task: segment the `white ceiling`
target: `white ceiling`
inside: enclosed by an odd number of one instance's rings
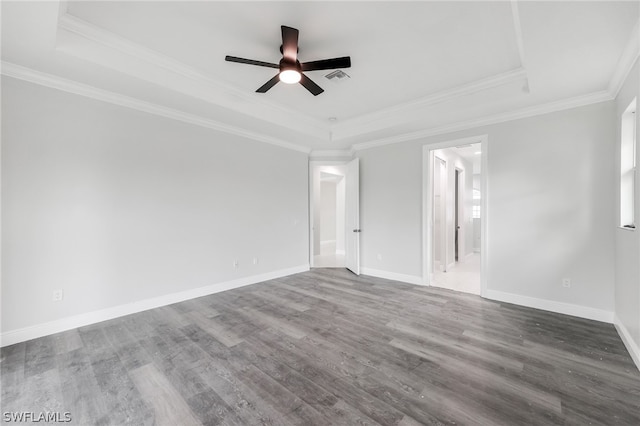
[[[461,2],[413,1],[357,2],[244,2],[94,1],[72,2],[2,2],[2,73],[11,76],[138,109],[292,148],[319,153],[382,144],[612,99],[638,56],[640,1],[566,2],[483,1]],[[225,54],[277,63],[280,58],[280,24],[300,29],[300,58],[301,62],[350,55],[353,67],[344,70],[351,78],[331,82],[323,76],[331,71],[313,71],[306,74],[326,91],[315,98],[300,85],[279,84],[264,95],[254,91],[275,74],[274,69],[224,62]]]

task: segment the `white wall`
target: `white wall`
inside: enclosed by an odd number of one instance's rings
[[[612,185],[612,190],[616,195],[616,211],[615,222],[611,225],[615,230],[615,272],[616,276],[615,291],[615,302],[616,324],[629,350],[632,354],[636,363],[640,369],[640,230],[630,230],[617,227],[620,215],[620,180],[620,127],[622,114],[635,96],[640,100],[640,65],[636,63],[616,99],[616,118],[615,122],[616,136],[615,144],[616,148],[615,155],[615,181]],[[635,224],[640,223],[640,174],[637,174],[635,189]],[[640,164],[640,150],[636,150],[636,164]],[[636,113],[636,129],[640,128],[638,121],[640,114]],[[640,132],[636,135],[640,137]]]
[[[2,334],[86,313],[253,276],[262,276],[308,265],[308,158],[305,154],[178,122],[3,77],[2,82]],[[64,288],[64,301],[53,303],[51,291]],[[239,259],[239,267],[234,270],[233,259]],[[260,259],[256,266],[252,261],[253,257]]]
[[[612,319],[614,305],[612,288],[614,279],[614,233],[611,225],[614,220],[613,170],[614,158],[614,102],[608,102],[409,142],[367,149],[357,152],[361,162],[362,263],[364,268],[382,270],[419,281],[422,274],[422,163],[422,145],[487,134],[488,142],[487,195],[488,219],[487,288],[491,298],[501,298],[601,319]],[[562,288],[561,281],[565,277],[572,279],[572,288]],[[377,253],[384,253],[381,262],[376,257]]]

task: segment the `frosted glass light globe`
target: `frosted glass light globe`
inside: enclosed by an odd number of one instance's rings
[[[295,70],[284,70],[280,72],[279,77],[280,81],[287,84],[291,84],[298,83],[301,79],[301,73]]]

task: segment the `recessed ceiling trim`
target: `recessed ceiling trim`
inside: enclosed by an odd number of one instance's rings
[[[456,123],[404,134],[363,143],[353,144],[352,149],[354,152],[381,146],[410,141],[432,136],[449,133],[484,126],[526,118],[588,105],[601,102],[610,101],[615,98],[607,90],[593,93],[563,100],[521,109],[514,111]]]
[[[614,96],[608,91],[603,91],[537,106],[530,107],[511,112],[423,130],[352,145],[351,150],[313,150],[309,148],[228,125],[209,119],[122,95],[11,63],[1,61],[1,74],[6,76],[109,103],[224,132],[308,154],[312,158],[329,157],[350,157],[354,152],[381,146],[410,141],[432,136],[515,120],[607,101],[614,100]]]
[[[342,121],[334,125],[332,129],[334,142],[347,138],[397,125],[412,120],[415,115],[425,108],[430,106],[457,98],[473,94],[477,92],[521,81],[526,81],[527,77],[526,70],[521,67],[507,72],[436,93],[407,103],[400,104],[362,116]]]
[[[633,33],[625,40],[624,34],[618,35],[616,47],[620,54],[617,64],[607,63],[611,72],[609,80],[598,80],[597,92],[583,96],[510,111],[506,109],[514,105],[535,102],[520,90],[534,71],[531,60],[536,60],[534,44],[530,45],[530,32],[526,32],[524,42],[520,19],[526,24],[528,8],[519,9],[518,0],[510,0],[511,11],[504,9],[504,29],[515,38],[517,48],[508,51],[520,56],[520,68],[470,83],[469,92],[464,94],[465,85],[434,93],[425,97],[366,114],[351,116],[339,113],[340,122],[330,123],[324,117],[330,115],[325,112],[321,118],[315,118],[297,109],[291,110],[287,107],[213,78],[207,72],[160,53],[107,30],[89,21],[83,20],[66,12],[66,0],[61,0],[57,13],[47,12],[46,19],[51,28],[56,24],[60,43],[56,44],[52,38],[36,38],[41,48],[56,48],[57,52],[47,52],[55,61],[48,62],[49,57],[40,56],[41,62],[32,52],[29,61],[16,54],[8,60],[54,73],[58,62],[66,60],[65,53],[104,66],[105,70],[123,72],[152,84],[161,85],[163,80],[170,81],[170,86],[162,85],[165,89],[209,103],[209,109],[201,101],[181,108],[174,106],[167,90],[156,95],[166,101],[153,101],[149,104],[174,112],[177,118],[181,114],[215,123],[217,128],[233,127],[214,112],[189,113],[191,107],[214,111],[221,107],[242,115],[259,119],[274,126],[259,126],[273,130],[249,130],[255,140],[275,140],[296,146],[311,144],[321,150],[317,153],[332,153],[323,149],[346,149],[353,144],[360,149],[365,149],[371,143],[393,143],[433,134],[440,134],[477,126],[526,117],[582,105],[575,99],[592,99],[581,104],[611,100],[617,95],[638,59],[640,51],[640,33],[637,17],[630,17],[625,22],[630,26],[635,23]],[[464,110],[458,116],[455,107],[466,103],[468,94],[479,108]],[[473,86],[494,79],[495,86],[489,85],[489,91],[476,93]],[[429,120],[423,120],[424,113],[442,110],[448,112],[447,108],[455,112],[448,115],[444,113]],[[137,102],[157,96],[142,90],[138,99],[128,98]],[[535,99],[554,99],[555,94],[538,93]],[[19,53],[21,38],[16,37],[14,49]],[[88,82],[96,90],[103,85],[99,82]],[[490,108],[496,112],[476,118]],[[236,124],[238,132],[244,132],[245,125]],[[525,59],[524,43],[531,51]],[[517,59],[511,55],[512,64],[517,64]],[[132,64],[135,72],[126,70]],[[487,99],[490,106],[482,108]],[[456,82],[449,79],[449,87]],[[121,77],[114,75],[114,82]],[[51,31],[46,37],[54,37]],[[124,83],[132,83],[128,77]],[[116,68],[111,62],[115,58]],[[99,50],[92,53],[92,47]]]
[[[101,89],[81,83],[38,71],[15,64],[1,61],[1,74],[10,77],[51,88],[112,104],[188,123],[266,143],[288,149],[309,154],[310,148],[306,147],[226,124],[213,120],[137,99]]]
[[[58,50],[96,63],[165,87],[172,84],[170,88],[186,95],[199,98],[205,101],[296,131],[315,137],[328,131],[328,124],[270,101],[253,93],[247,93],[225,84],[220,83],[194,68],[174,59],[126,39],[67,13],[60,17],[58,21],[59,35],[61,30],[99,45],[92,47],[91,51],[97,54],[100,48],[111,50],[108,61],[96,55],[92,58],[69,47],[57,46]],[[173,78],[163,78],[158,74],[159,69],[168,71]],[[174,79],[176,75],[182,77],[182,80]]]
[[[326,123],[264,99],[213,80],[195,69],[155,51],[151,50],[65,12],[58,20],[59,30],[64,30],[124,55],[119,61],[112,57],[100,64],[159,85],[161,83],[151,80],[151,76],[157,75],[158,67],[196,83],[208,90],[193,90],[193,84],[178,84],[175,78],[161,80],[165,82],[170,81],[178,86],[171,88],[189,96],[194,96],[206,101],[316,138],[320,135],[329,135],[328,142],[339,142],[347,138],[373,132],[410,121],[421,109],[438,103],[521,80],[526,82],[527,78],[526,69],[520,68],[430,95],[425,97],[368,114],[343,121],[336,125],[330,126]],[[71,50],[58,48],[69,54],[78,56],[86,60],[90,59]],[[140,70],[135,71],[134,63],[143,64]]]

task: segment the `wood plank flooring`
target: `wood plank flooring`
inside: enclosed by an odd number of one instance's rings
[[[74,425],[440,425],[640,425],[640,375],[612,325],[485,300],[480,297],[436,288],[423,287],[363,276],[357,277],[343,269],[315,269],[308,272],[208,296],[13,345],[1,350],[2,421],[6,421],[5,413],[68,412]]]

